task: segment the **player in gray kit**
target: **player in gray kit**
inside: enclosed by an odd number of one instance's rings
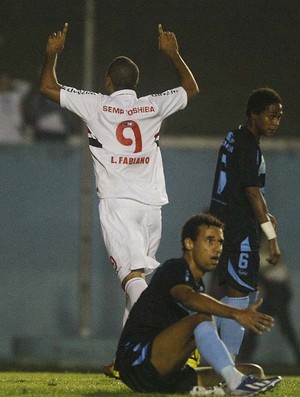
[[[147,285],[144,275],[150,273],[160,264],[154,259],[161,237],[161,207],[168,203],[162,160],[159,145],[159,137],[162,120],[185,107],[188,101],[198,93],[198,86],[191,72],[180,55],[175,33],[163,31],[162,26],[158,25],[159,47],[170,59],[179,75],[180,86],[158,94],[137,98],[135,88],[139,79],[139,69],[132,60],[124,56],[116,57],[109,66],[105,78],[105,86],[109,95],[81,90],[59,84],[56,77],[56,67],[57,57],[64,47],[68,24],[65,24],[62,31],[53,34],[48,38],[45,61],[41,76],[40,91],[43,95],[80,116],[86,124],[88,129],[89,146],[92,156],[98,194],[100,201],[99,205],[100,221],[105,244],[111,262],[126,294],[126,306],[123,320],[124,324],[131,308]]]

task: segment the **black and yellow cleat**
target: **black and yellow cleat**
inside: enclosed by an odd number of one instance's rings
[[[200,354],[197,348],[191,355],[188,360],[187,359],[186,365],[188,365],[193,368],[196,368],[200,366]]]
[[[102,372],[107,376],[111,378],[118,379],[120,379],[119,373],[118,371],[114,369],[114,362],[109,363],[111,364],[106,365],[102,368]]]

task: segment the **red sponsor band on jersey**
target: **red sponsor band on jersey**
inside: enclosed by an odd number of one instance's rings
[[[123,164],[127,165],[144,164],[148,164],[150,161],[150,157],[136,157],[138,158],[132,157],[122,156],[114,157],[116,156],[111,156],[111,163],[114,164]]]

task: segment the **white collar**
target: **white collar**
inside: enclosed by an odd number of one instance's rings
[[[130,95],[136,97],[137,97],[137,95],[135,91],[130,89],[125,89],[121,90],[118,90],[112,93],[110,96],[115,96],[126,95]]]

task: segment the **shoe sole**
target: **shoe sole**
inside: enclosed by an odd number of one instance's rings
[[[259,390],[252,392],[254,393],[249,394],[245,393],[239,394],[230,394],[230,396],[237,397],[241,396],[240,397],[244,396],[247,397],[251,397],[264,393],[273,389],[277,384],[281,382],[282,378],[280,377],[279,377],[272,382],[272,383],[267,385]]]

